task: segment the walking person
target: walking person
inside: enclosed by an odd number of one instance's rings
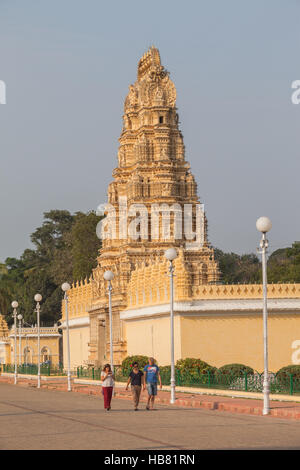
[[[114,382],[114,376],[112,372],[110,364],[106,364],[104,367],[102,373],[101,371],[102,391],[104,399],[104,407],[108,412],[111,408],[111,401],[113,392]]]
[[[128,387],[130,383],[131,385],[131,389],[134,405],[134,410],[138,412],[138,406],[140,398],[140,396],[142,388],[145,389],[144,373],[143,372],[139,370],[138,362],[134,362],[132,366],[132,370],[129,375],[128,381],[126,386],[126,390],[128,390]]]
[[[154,407],[155,396],[157,395],[157,383],[159,379],[160,389],[162,388],[161,377],[159,372],[159,368],[155,363],[155,362],[154,358],[150,357],[149,360],[149,364],[144,367],[145,378],[145,382],[147,387],[148,395],[148,399],[146,407],[147,410],[153,409]]]

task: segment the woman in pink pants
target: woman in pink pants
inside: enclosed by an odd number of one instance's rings
[[[102,373],[101,371],[102,390],[104,398],[104,407],[108,412],[111,408],[111,401],[113,392],[114,382],[114,376],[112,372],[110,364],[106,364],[104,367]]]

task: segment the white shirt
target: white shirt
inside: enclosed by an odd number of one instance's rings
[[[102,387],[113,387],[114,385],[114,378],[113,380],[112,376],[108,376],[103,382],[102,380]],[[102,371],[101,374],[101,378],[105,377],[106,376],[106,372]]]

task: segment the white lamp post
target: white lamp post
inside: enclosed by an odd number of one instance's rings
[[[114,374],[113,350],[113,341],[112,320],[112,286],[111,281],[112,281],[114,277],[114,273],[112,271],[108,270],[104,272],[104,279],[109,282],[108,283],[108,287],[109,305],[109,313],[110,333],[110,360],[112,372]]]
[[[14,327],[14,384],[17,384],[17,355],[16,357],[17,351],[17,340],[16,336],[17,324],[17,313],[18,303],[17,301],[13,301],[11,305],[13,309]]]
[[[170,280],[170,311],[171,345],[171,394],[170,403],[173,404],[175,403],[175,372],[174,349],[174,268],[173,261],[178,257],[177,252],[175,248],[170,248],[165,251],[165,255],[166,259],[170,262],[169,266]]]
[[[22,362],[21,344],[21,324],[23,316],[20,313],[17,317],[19,321],[19,366],[21,366]]]
[[[69,327],[68,306],[68,297],[67,293],[70,288],[72,288],[70,286],[67,282],[62,284],[62,289],[64,293],[65,306],[66,322],[67,343],[67,373],[68,391],[71,391],[71,381],[70,362],[70,348],[69,331]]]
[[[262,258],[263,291],[263,325],[264,347],[264,369],[263,392],[263,415],[267,415],[270,411],[269,398],[270,391],[269,384],[268,359],[268,333],[267,322],[268,318],[267,305],[267,268],[266,253],[268,246],[268,241],[266,237],[266,233],[272,228],[272,224],[269,218],[265,217],[260,217],[256,223],[256,229],[262,233],[262,238],[260,242],[260,246]]]
[[[42,297],[40,294],[36,294],[34,297],[34,299],[36,302],[37,321],[38,339],[38,383],[37,388],[40,388],[41,383],[41,379],[40,360],[40,303],[42,299]]]

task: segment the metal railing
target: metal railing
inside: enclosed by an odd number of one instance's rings
[[[233,374],[227,374],[215,372],[213,373],[209,371],[205,373],[191,372],[176,369],[176,386],[185,386],[227,390],[253,392],[263,392],[263,382],[264,374],[256,372],[252,373],[243,372],[239,375]],[[270,393],[275,394],[289,394],[291,395],[300,394],[300,379],[296,377],[292,374],[280,375],[270,372],[269,375],[270,389]],[[161,371],[162,384],[166,385],[170,384],[170,371]]]
[[[257,392],[262,392],[263,388],[263,373],[249,373],[245,372],[240,374],[241,375],[207,371],[206,373],[194,371],[183,371],[177,368],[175,372],[176,386],[183,386],[236,391]],[[300,379],[292,374],[280,375],[271,372],[269,373],[270,387],[270,393],[275,394],[279,394],[300,395]],[[93,380],[101,380],[101,369],[82,366],[77,368],[77,378],[85,378]],[[115,380],[121,382],[127,382],[128,376],[122,375],[122,367],[115,367]],[[163,385],[170,385],[170,370],[165,370],[162,368],[160,372]]]
[[[46,376],[63,376],[67,375],[62,366],[53,366],[49,364],[41,364],[41,375]],[[22,364],[17,366],[17,373],[21,375],[23,374],[30,375],[38,375],[38,364]],[[1,371],[5,373],[15,373],[15,368],[14,364],[1,364]]]
[[[101,375],[102,369],[100,368],[96,368],[84,366],[79,366],[81,367],[77,367],[77,378],[84,378],[94,380],[101,380]],[[115,380],[121,382],[126,382],[128,378],[129,377],[123,376],[121,367],[115,366],[114,369]]]

